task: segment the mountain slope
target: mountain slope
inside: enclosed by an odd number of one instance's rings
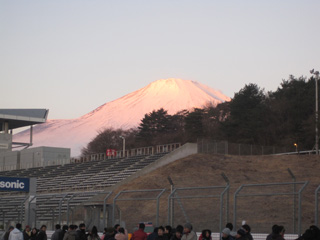
[[[77,119],[61,120],[48,120],[46,124],[39,125],[34,128],[34,146],[44,146],[67,147],[71,148],[72,157],[80,154],[81,149],[96,136],[98,130],[110,127],[128,129],[137,126],[146,113],[162,108],[167,110],[169,114],[174,114],[183,109],[191,109],[195,107],[201,107],[209,102],[215,105],[221,102],[230,100],[220,92],[200,83],[192,81],[170,78],[172,79],[162,79],[151,83],[145,87],[101,106],[87,114]],[[14,135],[14,141],[28,141],[28,130]]]

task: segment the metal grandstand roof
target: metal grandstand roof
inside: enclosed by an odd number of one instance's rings
[[[47,109],[0,109],[0,131],[4,131],[2,123],[7,122],[9,125],[9,129],[14,129],[18,128],[32,125],[46,122],[49,110]]]

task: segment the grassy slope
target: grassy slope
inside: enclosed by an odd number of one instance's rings
[[[296,177],[297,181],[310,181],[302,196],[302,231],[314,222],[314,191],[320,183],[319,168],[319,160],[315,155],[287,156],[232,156],[216,155],[196,154],[167,165],[118,188],[114,190],[115,194],[121,190],[152,189],[165,188],[169,190],[161,197],[160,206],[160,219],[159,224],[165,225],[167,221],[167,213],[168,197],[170,186],[166,176],[171,176],[176,187],[219,186],[226,185],[220,173],[224,172],[230,180],[230,209],[229,220],[233,220],[233,196],[236,189],[242,184],[289,182],[293,181],[286,169],[290,168]],[[244,218],[252,228],[252,232],[269,232],[272,225],[276,223],[284,225],[288,233],[293,231],[293,196],[284,196],[282,197],[253,197],[239,198],[238,203],[237,226]],[[201,199],[180,200],[187,213],[189,219],[194,225],[197,231],[207,228],[217,231],[219,222],[219,199]],[[149,220],[155,223],[155,201],[138,201],[134,203],[127,201],[122,201],[117,203],[121,210],[122,218],[126,223],[129,230],[134,227],[136,222]],[[246,192],[257,193],[278,191],[283,192],[292,192],[292,186],[274,187],[265,188],[257,187]],[[186,223],[186,221],[177,202],[175,202],[175,220],[174,225]],[[199,191],[179,192],[179,196],[196,194],[198,195],[219,194],[219,191],[210,191],[203,190]],[[129,197],[128,194],[122,197]],[[301,188],[300,184],[297,189]]]

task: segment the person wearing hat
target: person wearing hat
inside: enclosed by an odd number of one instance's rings
[[[229,228],[224,228],[222,231],[222,240],[233,240],[235,239],[231,236],[231,232]]]
[[[191,224],[190,223],[186,223],[184,226],[184,233],[181,239],[182,240],[197,240],[197,236],[195,232],[192,230],[193,228]]]
[[[31,229],[29,225],[28,224],[25,228],[25,231],[24,229],[23,234],[24,240],[30,240],[31,236]]]

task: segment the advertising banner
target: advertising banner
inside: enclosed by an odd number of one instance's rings
[[[0,191],[16,191],[29,192],[30,183],[30,179],[28,178],[23,178],[5,177],[0,177]]]
[[[117,156],[117,152],[116,149],[107,149],[106,152],[106,156]]]

